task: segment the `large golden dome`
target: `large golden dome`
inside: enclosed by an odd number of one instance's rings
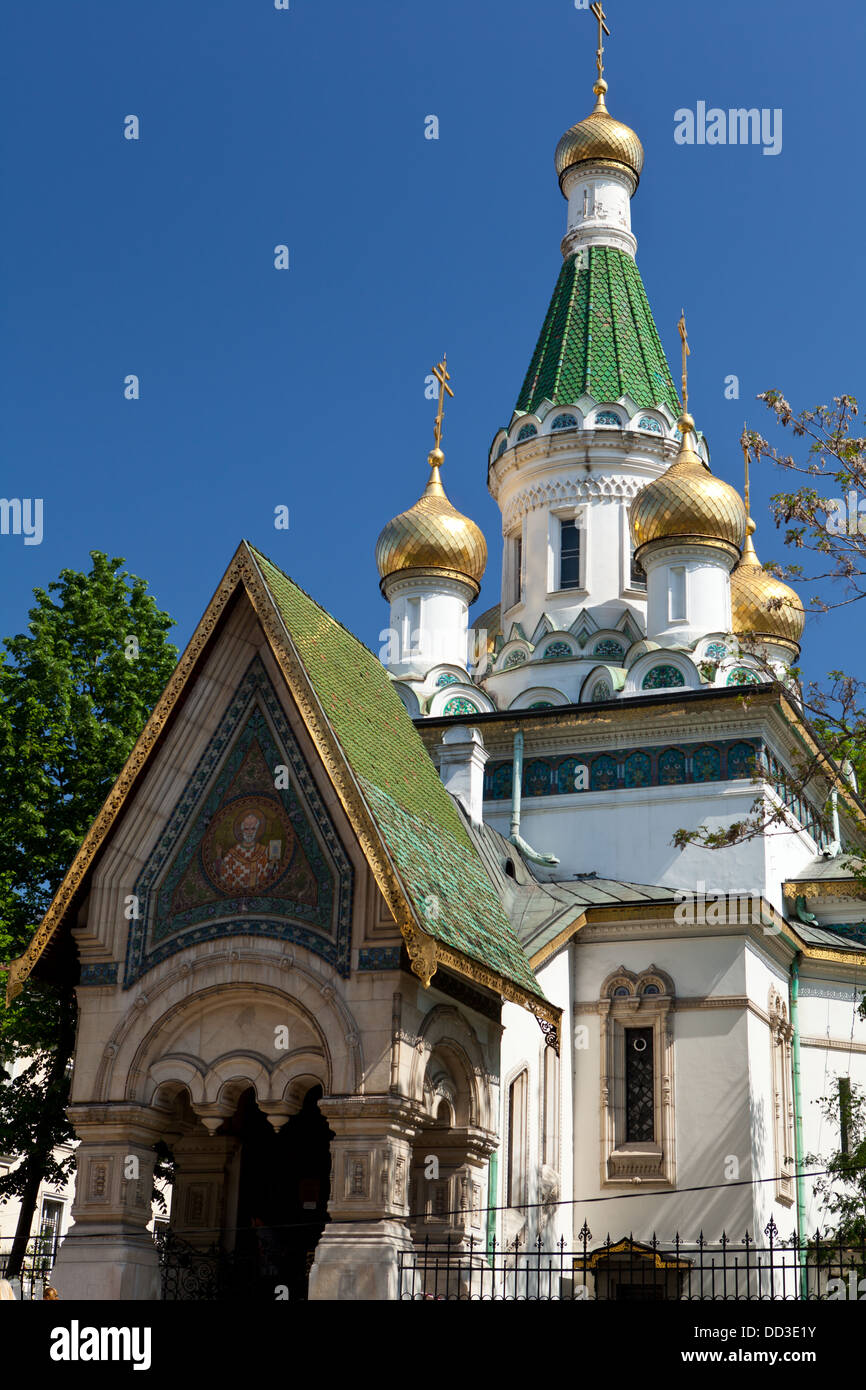
[[[682,433],[682,443],[677,457],[664,474],[645,487],[638,495],[631,507],[630,524],[636,553],[649,544],[676,539],[693,543],[731,546],[739,554],[743,550],[747,518],[744,504],[738,492],[722,480],[714,476],[696,451],[693,418],[684,414],[678,423]]]
[[[604,94],[608,85],[602,78],[593,88],[597,95],[596,106],[588,117],[571,127],[560,139],[555,154],[556,169],[561,185],[564,172],[578,164],[589,161],[615,164],[625,167],[633,174],[636,188],[643,167],[644,153],[640,139],[632,129],[611,117],[605,105]]]
[[[795,590],[762,568],[751,539],[756,526],[750,517],[747,523],[747,534],[742,558],[731,573],[732,629],[736,635],[772,641],[792,648],[798,654],[805,621],[805,612]],[[781,606],[770,606],[774,600],[781,600]]]
[[[477,525],[454,508],[448,499],[441,482],[439,469],[444,457],[440,449],[434,449],[429,456],[431,475],[422,497],[410,508],[392,519],[383,529],[376,544],[376,560],[382,583],[397,573],[408,575],[437,570],[449,577],[469,583],[477,596],[487,560],[487,548],[483,534]]]

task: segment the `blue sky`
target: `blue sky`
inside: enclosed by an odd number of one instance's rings
[[[106,0],[20,2],[7,16],[1,87],[4,182],[1,494],[45,499],[44,543],[0,536],[0,635],[22,630],[34,585],[46,585],[64,565],[86,569],[91,548],[123,556],[176,619],[175,641],[186,642],[242,535],[252,540],[372,647],[387,619],[372,554],[382,524],[417,498],[424,484],[434,405],[424,397],[424,375],[446,349],[456,395],[446,418],[444,479],[452,500],[484,528],[492,554],[478,612],[499,598],[499,513],[486,491],[486,453],[495,429],[508,421],[558,272],[566,212],[552,166],[559,134],[591,109],[595,23],[570,0],[438,0],[438,4],[294,0],[286,13],[267,0],[149,0],[145,5]],[[848,0],[828,9],[805,0],[696,4],[683,0],[610,0],[606,73],[610,111],[637,129],[647,153],[633,209],[639,264],[675,377],[678,373],[677,317],[685,304],[692,348],[689,401],[712,447],[714,470],[740,486],[739,434],[744,418],[766,432],[767,416],[754,394],[776,385],[799,407],[862,389],[863,220],[862,85],[866,9]],[[783,151],[769,158],[757,147],[677,146],[674,110],[697,104],[783,108]],[[804,666],[813,677],[840,663],[866,676],[858,609],[809,621]],[[761,559],[784,558],[765,503],[781,481],[765,467],[752,480]],[[274,245],[290,247],[291,270],[274,270]],[[141,399],[124,400],[126,374],[140,376]],[[140,117],[140,140],[122,138],[126,115]],[[290,530],[274,530],[274,507],[290,507]],[[724,399],[724,377],[739,376],[740,401]],[[424,140],[426,115],[439,116],[440,140]]]

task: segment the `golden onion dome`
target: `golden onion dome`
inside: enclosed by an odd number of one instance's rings
[[[742,557],[731,573],[732,628],[735,635],[767,640],[793,648],[798,653],[805,622],[805,614],[798,595],[791,587],[763,569],[755,551],[752,539],[756,524],[748,517],[746,539]]]
[[[709,467],[697,453],[693,418],[685,413],[678,422],[683,435],[678,455],[663,475],[643,488],[632,505],[630,513],[631,530],[636,554],[647,545],[675,540],[707,545],[732,547],[738,557],[744,546],[746,523],[746,510],[739,493],[731,486],[711,473]]]
[[[389,521],[380,534],[376,546],[376,560],[383,587],[386,580],[398,573],[406,576],[437,571],[446,576],[470,584],[477,597],[487,560],[487,548],[483,534],[476,524],[453,507],[444,491],[439,471],[445,455],[436,447],[427,458],[431,468],[430,479],[420,499],[410,508]]]
[[[608,87],[603,78],[593,87],[598,99],[590,115],[570,128],[560,139],[555,154],[556,171],[561,185],[563,176],[567,170],[581,163],[592,161],[624,166],[634,175],[636,189],[644,161],[644,151],[640,140],[633,130],[610,115],[605,105],[604,94]]]

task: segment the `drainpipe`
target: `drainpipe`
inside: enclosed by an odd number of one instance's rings
[[[833,838],[831,843],[824,852],[825,857],[832,858],[838,857],[841,851],[840,827],[838,809],[838,790],[835,786],[830,792],[830,807],[832,834]]]
[[[520,836],[522,774],[523,770],[524,735],[519,729],[514,736],[512,805],[510,842],[518,849],[525,858],[540,865],[553,866],[559,863],[558,857],[548,854],[541,854],[533,850]]]
[[[792,1057],[795,1145],[797,1223],[798,1233],[798,1259],[800,1266],[800,1297],[805,1301],[808,1296],[808,1286],[805,1245],[806,1220],[802,1100],[801,1085],[801,1062],[799,1012],[799,966],[801,953],[797,951],[792,960],[790,970],[790,1011],[792,1031]]]
[[[488,1166],[488,1201],[487,1224],[487,1253],[489,1261],[493,1265],[494,1247],[494,1242],[496,1234],[496,1221],[498,1201],[498,1151],[494,1151],[490,1156]]]

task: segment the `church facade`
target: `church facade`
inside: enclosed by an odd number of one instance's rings
[[[555,166],[568,209],[561,268],[516,407],[491,442],[487,474],[504,534],[501,603],[470,621],[488,556],[484,536],[447,498],[440,441],[448,378],[444,362],[430,479],[419,500],[384,527],[375,554],[391,620],[381,661],[250,544],[241,543],[168,686],[8,987],[14,995],[32,972],[78,972],[79,1021],[70,1111],[79,1141],[74,1217],[55,1275],[63,1297],[157,1299],[165,1292],[159,1251],[147,1227],[156,1158],[174,1163],[171,1234],[187,1250],[245,1258],[291,1298],[396,1299],[420,1249],[468,1253],[469,1266],[494,1246],[575,1250],[588,1228],[615,1241],[777,1234],[807,1238],[822,1221],[803,1171],[807,1153],[839,1147],[818,1102],[842,1082],[866,1082],[866,1029],[858,1014],[866,949],[863,889],[849,861],[866,846],[866,814],[851,770],[834,766],[803,717],[789,669],[799,654],[805,614],[795,593],[760,567],[746,498],[710,470],[709,448],[688,411],[684,322],[682,396],[674,385],[638,268],[630,207],[644,167],[640,139],[608,113],[600,59],[595,108],[558,142]],[[676,831],[753,822],[760,827],[727,848],[675,847]]]

